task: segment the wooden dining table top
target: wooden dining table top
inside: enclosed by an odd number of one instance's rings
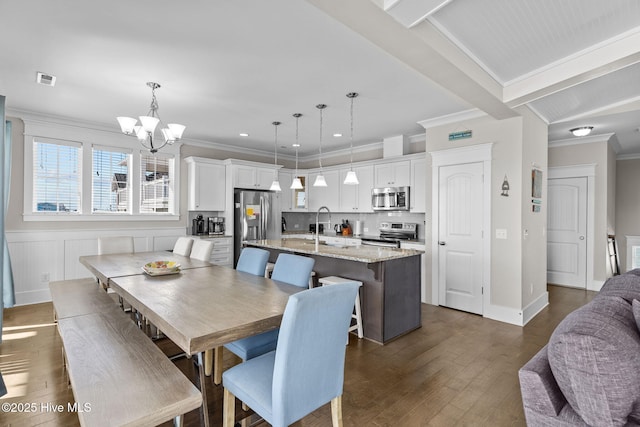
[[[79,258],[80,263],[82,264],[103,283],[109,284],[109,279],[116,277],[136,275],[144,274],[142,268],[145,264],[155,261],[173,261],[179,263],[181,270],[208,267],[212,265],[211,263],[176,254],[169,251],[152,251],[150,252],[143,252],[81,256]]]
[[[161,276],[150,276],[143,274],[110,278],[110,286],[185,352],[189,354],[195,354],[249,336],[264,332],[279,327],[289,296],[305,289],[299,287],[242,272],[226,267],[213,265],[207,268],[183,269],[180,273]]]

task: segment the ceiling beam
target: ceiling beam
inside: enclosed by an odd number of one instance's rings
[[[518,116],[518,114],[502,102],[502,92],[488,89],[477,81],[442,54],[440,50],[431,46],[428,34],[432,31],[430,24],[424,21],[410,29],[404,27],[371,0],[306,0],[391,55],[460,99],[498,119],[503,119]]]

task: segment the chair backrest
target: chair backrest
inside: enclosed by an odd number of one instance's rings
[[[192,246],[190,257],[196,259],[203,261],[210,261],[210,257],[213,249],[214,243],[210,240],[205,240],[199,239],[195,240]]]
[[[259,276],[264,276],[269,257],[269,252],[263,249],[247,247],[242,250],[236,266],[236,270]]]
[[[272,413],[274,425],[289,425],[342,394],[344,378],[345,346],[358,284],[350,283],[344,285],[313,288],[293,295],[289,298],[282,320],[275,355],[272,389]]]
[[[173,249],[173,253],[184,256],[189,256],[191,252],[193,243],[193,239],[188,237],[179,237],[176,242]]]
[[[309,284],[309,280],[315,261],[313,258],[285,253],[279,254],[275,264],[271,278],[274,280],[280,281],[301,287],[308,288]]]
[[[132,236],[111,236],[107,237],[98,237],[98,255],[121,253],[134,253],[134,241]]]

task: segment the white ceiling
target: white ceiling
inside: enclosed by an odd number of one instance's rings
[[[185,140],[272,152],[274,140],[273,120],[283,122],[278,131],[279,144],[290,154],[295,137],[295,112],[304,114],[300,121],[301,155],[315,156],[319,148],[319,114],[314,105],[325,102],[323,152],[345,149],[349,140],[349,91],[361,93],[355,101],[354,146],[365,145],[396,135],[420,135],[424,130],[416,123],[476,108],[498,118],[514,116],[513,107],[527,104],[550,124],[550,141],[569,139],[568,128],[580,125],[594,125],[594,134],[615,134],[623,154],[640,153],[640,81],[640,3],[636,0],[401,0],[397,1],[367,0],[231,0],[178,2],[165,0],[90,2],[78,0],[0,0],[0,94],[7,96],[8,113],[24,113],[71,118],[117,131],[116,115],[146,115],[151,96],[146,81],[156,81],[163,86],[156,92],[163,121],[186,124]],[[58,78],[54,88],[35,84],[37,71],[53,74]],[[337,131],[345,135],[339,139],[330,136]]]

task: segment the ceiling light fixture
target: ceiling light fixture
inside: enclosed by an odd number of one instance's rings
[[[313,185],[315,187],[327,187],[327,184],[323,174],[322,161],[321,163],[322,151],[322,136],[323,114],[323,110],[328,106],[324,104],[319,104],[315,106],[320,112],[320,119],[319,142],[319,162],[320,172],[317,176],[315,181]]]
[[[289,189],[298,190],[304,189],[300,179],[298,175],[298,148],[300,147],[299,140],[299,118],[303,115],[300,113],[296,113],[292,116],[296,118],[296,127],[295,144],[292,145],[295,147],[296,160],[295,169],[295,176]]]
[[[580,136],[585,136],[591,133],[593,126],[582,126],[584,127],[579,127],[571,129],[570,130],[571,133],[575,136],[582,137]]]
[[[158,112],[158,103],[155,94],[155,90],[161,87],[160,84],[153,82],[146,82],[147,86],[151,88],[152,92],[152,98],[148,115],[139,117],[141,125],[137,125],[137,119],[129,117],[116,117],[124,134],[133,136],[137,136],[142,145],[152,153],[156,153],[160,149],[168,144],[170,145],[182,138],[182,135],[186,127],[183,125],[173,123],[169,124],[165,127],[160,118]],[[162,132],[165,141],[160,145],[156,142],[154,143],[155,129],[160,122]]]
[[[281,188],[278,180],[277,157],[277,128],[281,123],[282,122],[275,121],[271,123],[274,125],[275,132],[275,136],[274,145],[275,149],[274,166],[275,166],[274,171],[274,180],[271,185],[269,189],[271,191],[280,192]]]
[[[346,95],[350,100],[350,169],[345,178],[344,184],[349,185],[358,185],[359,183],[356,173],[353,170],[353,124],[354,120],[353,109],[354,100],[358,95],[358,93],[352,92]]]

